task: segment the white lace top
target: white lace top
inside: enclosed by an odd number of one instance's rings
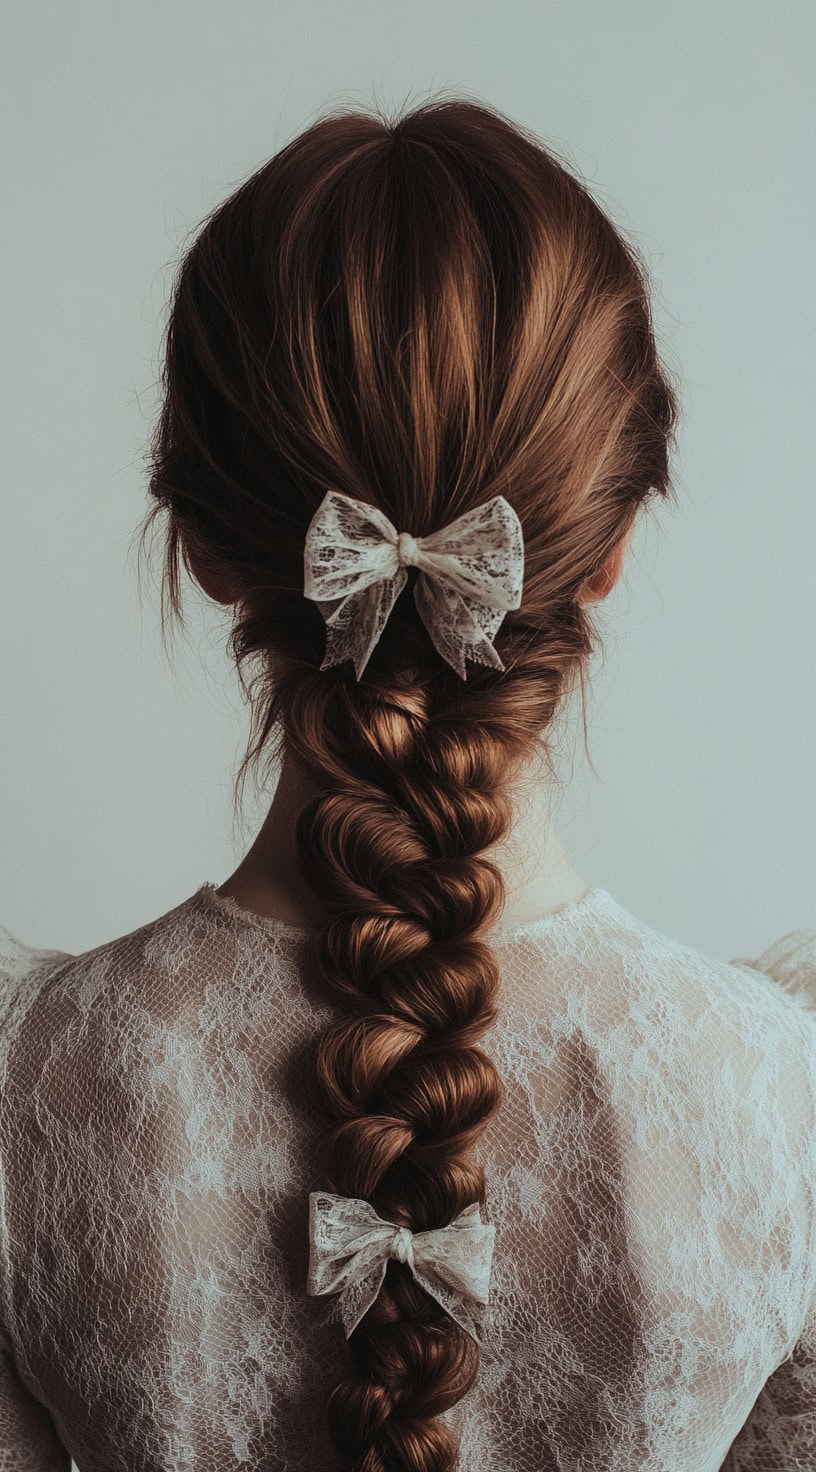
[[[501,963],[503,1012],[481,1044],[498,1063],[507,1094],[477,1147],[489,1184],[484,1219],[497,1227],[480,1378],[448,1416],[459,1427],[465,1472],[711,1472],[816,1470],[816,928],[788,934],[753,961],[718,962],[654,930],[598,888],[544,920],[494,934]],[[304,1070],[315,1033],[336,1014],[315,988],[309,963],[315,933],[251,914],[206,884],[167,914],[79,956],[35,949],[0,929],[0,1464],[1,1472],[55,1472],[75,1462],[82,1472],[330,1472],[334,1465],[323,1408],[347,1353],[333,1299],[306,1296],[308,1191],[319,1186],[316,1125]]]

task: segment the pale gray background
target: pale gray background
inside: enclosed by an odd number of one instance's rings
[[[667,361],[683,378],[676,507],[656,507],[641,525],[624,579],[602,610],[606,655],[594,665],[589,737],[595,777],[575,736],[560,829],[581,873],[658,927],[720,958],[751,955],[791,928],[814,925],[814,388],[813,195],[816,8],[813,0],[711,0],[491,4],[420,0],[170,3],[6,2],[5,13],[2,294],[6,361],[3,392],[2,727],[0,922],[27,943],[76,951],[99,944],[172,907],[206,879],[222,882],[256,829],[260,809],[248,804],[249,833],[233,827],[230,789],[248,724],[224,649],[227,618],[190,590],[190,633],[170,666],[160,647],[157,591],[147,580],[138,594],[134,531],[146,507],[143,453],[156,405],[156,373],[169,274],[180,240],[212,206],[327,106],[377,99],[387,107],[440,90],[468,92],[498,105],[564,153],[610,214],[642,243],[654,276],[657,326]]]

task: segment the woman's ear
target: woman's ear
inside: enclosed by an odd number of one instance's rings
[[[608,595],[619,579],[632,530],[631,526],[608,555],[603,564],[581,588],[578,595],[581,601],[588,602],[598,601]]]
[[[213,564],[205,560],[193,547],[186,547],[186,557],[192,574],[208,597],[221,604],[228,605],[234,603],[237,596],[226,575]]]

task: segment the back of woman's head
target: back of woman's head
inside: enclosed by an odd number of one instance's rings
[[[282,150],[211,214],[180,265],[167,335],[164,402],[153,443],[151,515],[167,510],[166,585],[178,615],[180,566],[215,571],[234,600],[233,653],[252,672],[253,736],[244,766],[274,747],[294,761],[316,793],[300,815],[296,836],[303,870],[325,908],[317,962],[339,1017],[316,1046],[314,1096],[326,1122],[326,1180],[305,1184],[368,1199],[383,1218],[418,1231],[443,1226],[486,1193],[473,1147],[501,1101],[501,1080],[478,1040],[496,1019],[497,961],[484,937],[504,903],[501,874],[485,855],[511,824],[510,777],[534,750],[594,647],[584,590],[626,535],[647,496],[669,494],[668,456],[677,414],[675,395],[656,355],[643,265],[580,183],[536,140],[495,110],[468,100],[431,101],[391,121],[360,111],[324,117]],[[321,670],[327,630],[319,608],[303,596],[304,540],[311,518],[330,488],[379,507],[400,531],[425,536],[500,492],[521,519],[525,559],[521,607],[506,614],[493,642],[505,668],[469,665],[465,682],[436,651],[407,589],[400,595],[359,681],[349,662]],[[377,1300],[349,1338],[350,1357],[327,1409],[342,1466],[364,1472],[440,1472],[455,1465],[456,1444],[443,1413],[468,1391],[478,1372],[478,1345],[394,1258]]]

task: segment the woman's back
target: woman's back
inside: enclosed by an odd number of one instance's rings
[[[471,1472],[541,1472],[545,1469],[749,1469],[754,1472],[816,1467],[816,931],[794,932],[753,963],[721,964],[661,934],[626,911],[602,888],[553,914],[492,936],[501,972],[500,1010],[482,1045],[499,1069],[506,1091],[476,1150],[489,1184],[483,1218],[497,1227],[479,1378],[445,1417],[461,1438],[461,1466]],[[318,1122],[302,1088],[315,1038],[336,1014],[310,978],[316,933],[257,915],[207,885],[150,924],[77,957],[31,950],[8,935],[0,971],[0,1178],[3,1182],[2,1329],[8,1384],[0,1395],[0,1468],[24,1472],[68,1466],[51,1427],[84,1472],[201,1472],[277,1468],[329,1472],[337,1464],[320,1405],[334,1386],[344,1341],[334,1301],[306,1295],[308,1195],[319,1173]]]
[[[550,872],[545,818],[518,827],[524,774],[540,772],[548,811],[564,712],[600,643],[590,607],[612,589],[641,508],[668,495],[678,400],[654,338],[646,266],[637,251],[553,151],[491,107],[455,98],[424,102],[391,121],[355,109],[316,119],[213,210],[184,254],[172,289],[148,488],[165,547],[162,608],[180,616],[183,572],[231,612],[229,643],[251,710],[250,742],[238,776],[281,768],[270,815],[224,894],[208,886],[154,922],[80,957],[34,955],[11,941],[4,1009],[2,1322],[6,1381],[0,1400],[1,1471],[66,1466],[57,1432],[86,1472],[229,1472],[233,1468],[361,1472],[512,1472],[716,1469],[739,1433],[743,1469],[816,1468],[811,1330],[814,1293],[814,931],[790,939],[796,999],[780,981],[708,960],[641,925],[600,889],[580,895],[580,876]],[[313,931],[260,919],[295,871],[320,915]],[[520,895],[501,857],[510,845],[520,873],[540,866],[567,904]],[[378,1226],[338,1245],[321,1213],[328,1206]],[[272,841],[282,785],[287,848]],[[509,898],[522,925],[497,934]],[[285,772],[296,772],[302,798],[288,805]]]

